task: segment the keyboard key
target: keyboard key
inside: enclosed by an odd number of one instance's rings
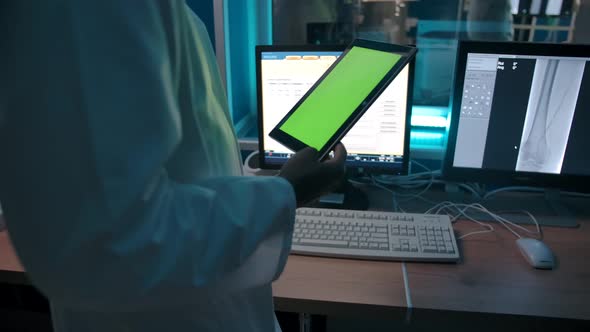
[[[348,247],[349,243],[345,241],[325,240],[304,239],[302,239],[301,242],[302,245],[314,245],[332,247]]]
[[[424,252],[432,253],[437,252],[437,248],[434,246],[424,246],[423,248]]]
[[[380,243],[379,245],[379,249],[385,250],[389,250],[389,245],[386,243]]]

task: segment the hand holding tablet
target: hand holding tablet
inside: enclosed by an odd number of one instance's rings
[[[298,151],[308,146],[318,150],[318,158],[323,159],[340,139],[347,133],[401,70],[413,59],[417,50],[412,47],[388,44],[357,39],[349,45],[343,55],[337,60],[269,134],[273,138],[293,151]]]
[[[345,147],[341,143],[334,145],[334,156],[328,160],[322,161],[317,160],[318,151],[310,147],[302,149],[292,156],[289,160],[281,169],[279,175],[287,180],[293,187],[296,197],[297,205],[301,206],[323,194],[328,193],[342,183],[345,175],[345,162],[347,154]]]

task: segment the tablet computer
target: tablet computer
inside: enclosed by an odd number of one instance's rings
[[[350,44],[338,59],[320,78],[271,131],[268,135],[294,152],[309,146],[319,151],[318,159],[323,159],[333,147],[352,127],[402,69],[412,60],[418,50],[414,47],[390,44],[372,41],[357,39]]]

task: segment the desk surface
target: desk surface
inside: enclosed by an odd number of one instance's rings
[[[500,227],[496,227],[496,232],[474,235],[458,241],[462,258],[458,264],[406,263],[411,300],[414,308],[453,311],[524,315],[580,319],[590,320],[590,267],[587,263],[590,259],[590,222],[582,222],[579,229],[554,228],[544,227],[545,242],[551,247],[558,258],[558,268],[550,271],[535,270],[528,265],[518,251],[514,235]],[[273,284],[276,308],[280,310],[325,314],[356,315],[383,313],[391,318],[404,314],[407,304],[401,263],[322,258],[291,255],[285,270],[280,279]],[[0,282],[26,282],[22,267],[13,251],[6,232],[0,232]],[[474,223],[461,221],[453,225],[457,234],[464,234],[478,228]]]
[[[503,228],[495,225],[496,232],[474,235],[458,241],[461,253],[461,262],[454,264],[406,263],[411,302],[414,308],[452,311],[522,315],[580,319],[590,320],[590,267],[587,263],[590,259],[590,223],[583,222],[579,229],[553,228],[544,227],[545,241],[559,258],[556,270],[536,270],[528,265],[518,251],[514,235]],[[340,259],[317,258],[292,255],[281,278],[273,285],[277,308],[295,311],[311,308],[318,313],[331,313],[335,310],[342,314],[357,313],[361,310],[393,312],[406,306],[401,262],[368,262]],[[455,232],[460,235],[478,229],[474,222],[460,221],[454,225]],[[368,304],[375,308],[366,308]]]

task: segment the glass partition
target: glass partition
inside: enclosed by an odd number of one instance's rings
[[[238,132],[241,137],[256,137],[255,81],[253,75],[254,65],[251,55],[255,44],[295,45],[302,44],[346,44],[355,38],[361,38],[403,44],[413,44],[420,48],[416,60],[412,122],[416,124],[416,132],[412,131],[413,147],[422,145],[435,148],[446,141],[446,128],[440,123],[448,123],[447,116],[450,105],[457,45],[459,40],[482,40],[562,43],[567,42],[590,42],[590,30],[588,21],[590,0],[315,0],[262,0],[234,1],[226,0],[225,12],[226,33],[231,31],[230,36],[226,35],[228,91],[235,123],[240,127]],[[240,28],[231,23],[249,23]],[[261,29],[267,38],[259,38]],[[248,59],[248,63],[241,62],[236,59]],[[247,75],[239,75],[240,71],[247,71]]]

